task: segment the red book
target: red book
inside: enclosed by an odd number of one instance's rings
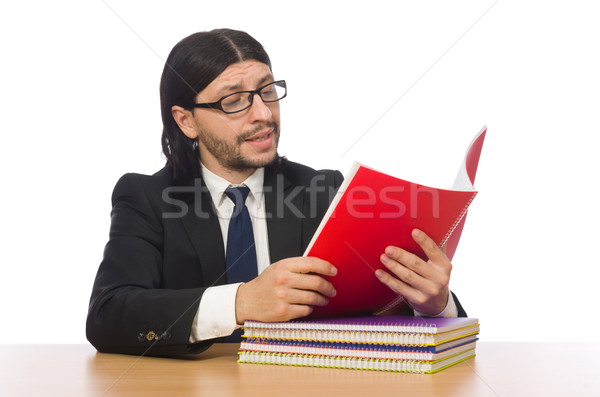
[[[330,317],[354,315],[376,314],[394,306],[402,301],[401,297],[380,282],[375,275],[375,269],[386,269],[379,259],[387,246],[392,245],[405,249],[427,260],[426,256],[410,234],[415,227],[423,231],[441,247],[446,245],[446,254],[451,260],[461,234],[467,209],[476,194],[473,184],[486,131],[485,126],[476,136],[470,146],[458,174],[453,190],[438,189],[410,182],[382,173],[355,162],[305,252],[305,256],[314,256],[328,261],[338,268],[338,275],[328,278],[337,291],[337,296],[330,298],[328,306],[314,306],[314,310],[310,317]]]

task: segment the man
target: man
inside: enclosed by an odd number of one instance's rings
[[[335,265],[317,258],[301,257],[342,180],[338,171],[316,171],[278,156],[277,146],[280,135],[279,101],[287,95],[285,82],[274,79],[269,57],[258,42],[244,32],[222,29],[191,35],[176,45],[167,59],[160,85],[163,132],[162,143],[167,165],[153,176],[127,174],[120,179],[113,192],[110,236],[93,288],[87,322],[87,337],[99,351],[136,354],[171,355],[199,352],[232,333],[246,320],[282,321],[310,315],[314,305],[325,305],[336,292],[325,276],[336,276]],[[377,271],[377,275],[383,283],[405,297],[418,315],[466,315],[447,287],[452,266],[443,252],[423,233],[415,230],[413,235],[431,259],[426,262],[398,248],[388,247],[380,258],[390,272]],[[245,201],[237,202],[241,191]],[[250,237],[251,243],[241,246]]]

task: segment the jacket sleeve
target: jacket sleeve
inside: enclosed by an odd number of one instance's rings
[[[458,317],[468,317],[467,313],[466,312],[459,301],[456,295],[452,292],[451,293],[451,297],[453,298],[457,308],[458,313]]]
[[[113,191],[110,234],[93,287],[86,324],[86,337],[98,351],[104,352],[161,356],[172,356],[205,350],[211,345],[211,340],[193,345],[188,344],[193,319],[205,288],[165,289],[162,285],[162,275],[164,234],[160,208],[148,199],[147,187],[141,181],[142,175],[128,174],[120,179]]]

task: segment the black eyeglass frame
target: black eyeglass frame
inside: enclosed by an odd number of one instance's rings
[[[240,91],[229,94],[223,97],[216,102],[208,103],[196,103],[191,107],[196,108],[204,108],[217,109],[227,114],[232,114],[240,112],[252,107],[254,97],[257,93],[260,96],[262,101],[266,103],[273,103],[279,101],[287,96],[287,88],[285,80],[279,80],[267,84],[255,90],[244,91]],[[226,99],[234,95],[244,94],[245,93],[249,93],[249,105],[239,110],[233,111],[227,111],[223,109],[221,102]],[[282,97],[275,100],[265,100],[260,92],[271,85],[276,85],[285,89],[285,93]]]

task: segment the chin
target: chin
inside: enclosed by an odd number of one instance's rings
[[[238,159],[241,162],[247,165],[252,165],[252,168],[256,168],[263,167],[271,163],[278,157],[277,146],[277,140],[270,148],[261,150],[257,152],[255,149],[249,148],[244,148],[250,150],[242,150]]]
[[[273,162],[278,158],[278,154],[276,150],[271,153],[267,153],[260,156],[258,156],[253,159],[249,159],[247,160],[247,164],[252,164],[252,168],[257,168],[264,167],[272,163]]]
[[[223,165],[230,169],[241,171],[260,168],[268,165],[274,162],[279,156],[275,148],[272,152],[257,154],[255,152],[253,156],[243,156],[241,155],[231,159],[228,163]]]

